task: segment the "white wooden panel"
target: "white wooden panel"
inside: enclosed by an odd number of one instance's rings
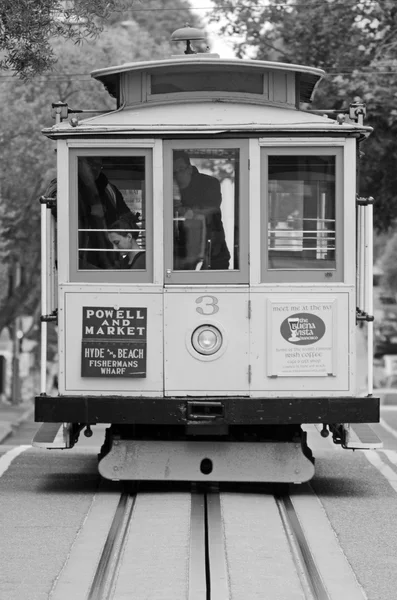
[[[317,289],[307,289],[306,293],[290,289],[283,292],[265,293],[257,290],[251,294],[252,307],[251,328],[251,354],[252,374],[251,395],[256,396],[264,395],[281,397],[292,393],[296,396],[353,395],[354,391],[349,380],[349,369],[354,363],[352,352],[354,345],[350,339],[353,333],[350,320],[354,318],[353,312],[349,317],[349,292],[343,289],[335,293],[322,293]],[[287,319],[299,315],[304,317],[302,327],[307,327],[307,335],[297,342],[294,338]],[[291,321],[291,329],[295,325]]]
[[[273,89],[274,94],[273,101],[281,103],[287,103],[287,83],[288,85],[287,74],[284,72],[275,72],[274,75],[274,91]]]
[[[344,160],[343,170],[345,175],[343,181],[344,215],[343,213],[344,225],[343,233],[344,235],[344,265],[345,283],[351,285],[355,285],[356,271],[356,263],[352,258],[356,253],[356,229],[355,225],[356,219],[356,178],[349,175],[356,172],[356,146],[357,142],[355,138],[347,139],[345,143]]]
[[[239,290],[231,289],[226,292],[215,288],[208,288],[200,290],[167,289],[164,300],[165,340],[165,385],[166,395],[235,395],[249,395],[248,370],[249,338],[248,311],[248,289]],[[223,343],[221,349],[212,356],[202,356],[193,349],[191,340],[193,332],[201,325],[212,325],[222,331]]]
[[[58,283],[69,282],[69,264],[70,242],[69,230],[70,212],[69,197],[70,193],[69,186],[69,154],[67,142],[63,140],[58,140],[57,143],[57,255],[58,277]]]
[[[126,73],[121,76],[121,84],[124,89],[124,94],[127,106],[131,104],[142,102],[144,93],[143,89],[142,80],[146,80],[144,79],[145,74],[132,72],[134,73]]]

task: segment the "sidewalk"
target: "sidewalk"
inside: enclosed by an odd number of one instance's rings
[[[34,402],[31,400],[26,400],[16,405],[10,404],[0,401],[0,443],[4,442],[8,436],[12,433],[14,428],[30,418],[33,418],[34,410]]]

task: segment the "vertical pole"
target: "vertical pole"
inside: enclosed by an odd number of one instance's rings
[[[356,231],[357,238],[356,241],[357,248],[356,253],[356,307],[361,309],[360,302],[360,283],[361,279],[360,275],[361,257],[362,246],[361,241],[362,237],[361,224],[361,207],[358,203],[357,208]]]
[[[320,226],[320,230],[321,232],[319,238],[319,244],[318,244],[321,249],[319,254],[319,258],[324,259],[327,254],[327,242],[325,221],[325,217],[326,211],[325,213],[326,203],[326,193],[322,191],[321,195],[320,206],[320,212],[318,224],[317,226]]]
[[[20,389],[19,366],[19,350],[20,340],[18,335],[19,329],[19,319],[20,318],[16,317],[13,322],[12,329],[12,370],[11,393],[11,400],[12,404],[19,404],[21,400],[20,395]]]
[[[365,284],[365,239],[365,210],[363,206],[359,206],[359,228],[360,248],[359,261],[360,259],[359,270],[359,307],[361,310],[365,310],[364,306],[365,300],[364,296]]]
[[[362,206],[363,230],[363,259],[362,282],[362,305],[361,307],[364,312],[368,314],[368,295],[367,297],[368,285],[367,279],[368,273],[368,238],[369,234],[368,229],[368,206]]]
[[[42,315],[48,315],[47,306],[47,208],[46,204],[42,204],[41,207],[41,311]],[[44,321],[41,322],[41,361],[40,384],[40,394],[46,394],[47,388],[47,323]]]
[[[367,275],[366,279],[367,285],[367,313],[372,316],[373,314],[373,203],[373,199],[369,198],[369,203],[367,207],[367,240],[368,244],[367,251],[368,255],[367,260]],[[369,321],[367,324],[367,340],[368,362],[368,394],[373,395],[373,321]]]
[[[20,319],[18,316],[13,319],[12,328],[12,368],[11,391],[11,401],[13,404],[17,404],[21,402],[20,393],[20,377],[19,373],[20,347],[20,340],[19,336],[20,324]],[[13,286],[16,290],[21,283],[21,269],[20,265],[17,261],[14,265]]]

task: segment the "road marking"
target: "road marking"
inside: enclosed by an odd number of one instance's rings
[[[369,462],[385,477],[396,492],[397,492],[397,473],[390,467],[383,462],[378,452],[375,452],[371,450],[365,450],[363,452]]]
[[[395,450],[391,450],[385,449],[381,451],[386,455],[390,462],[397,466],[397,453]]]
[[[387,423],[384,419],[380,418],[379,424],[389,433],[394,437],[397,439],[397,431],[389,425]]]
[[[331,599],[347,598],[351,600],[368,600],[364,589],[358,581],[341,545],[340,541],[331,523],[321,500],[309,483],[303,483],[293,489],[290,497],[315,562]]]
[[[70,549],[69,554],[60,572],[54,582],[50,595],[52,600],[68,600],[72,598],[76,600],[86,600],[96,568],[100,560],[101,555],[120,497],[120,493],[105,482],[101,482],[100,488],[94,496],[83,523],[75,538]]]
[[[31,445],[20,445],[10,450],[0,457],[0,477],[2,477],[6,471],[7,471],[14,459],[26,450],[32,447]]]

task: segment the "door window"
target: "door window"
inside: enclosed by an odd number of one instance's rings
[[[171,148],[168,156],[169,166],[172,170],[172,231],[169,236],[171,270],[173,274],[170,278],[183,282],[200,282],[225,281],[225,276],[241,278],[241,272],[245,271],[243,277],[247,278],[246,269],[246,217],[241,214],[241,194],[247,183],[246,179],[247,161],[240,144],[233,145],[205,146],[187,144]]]

